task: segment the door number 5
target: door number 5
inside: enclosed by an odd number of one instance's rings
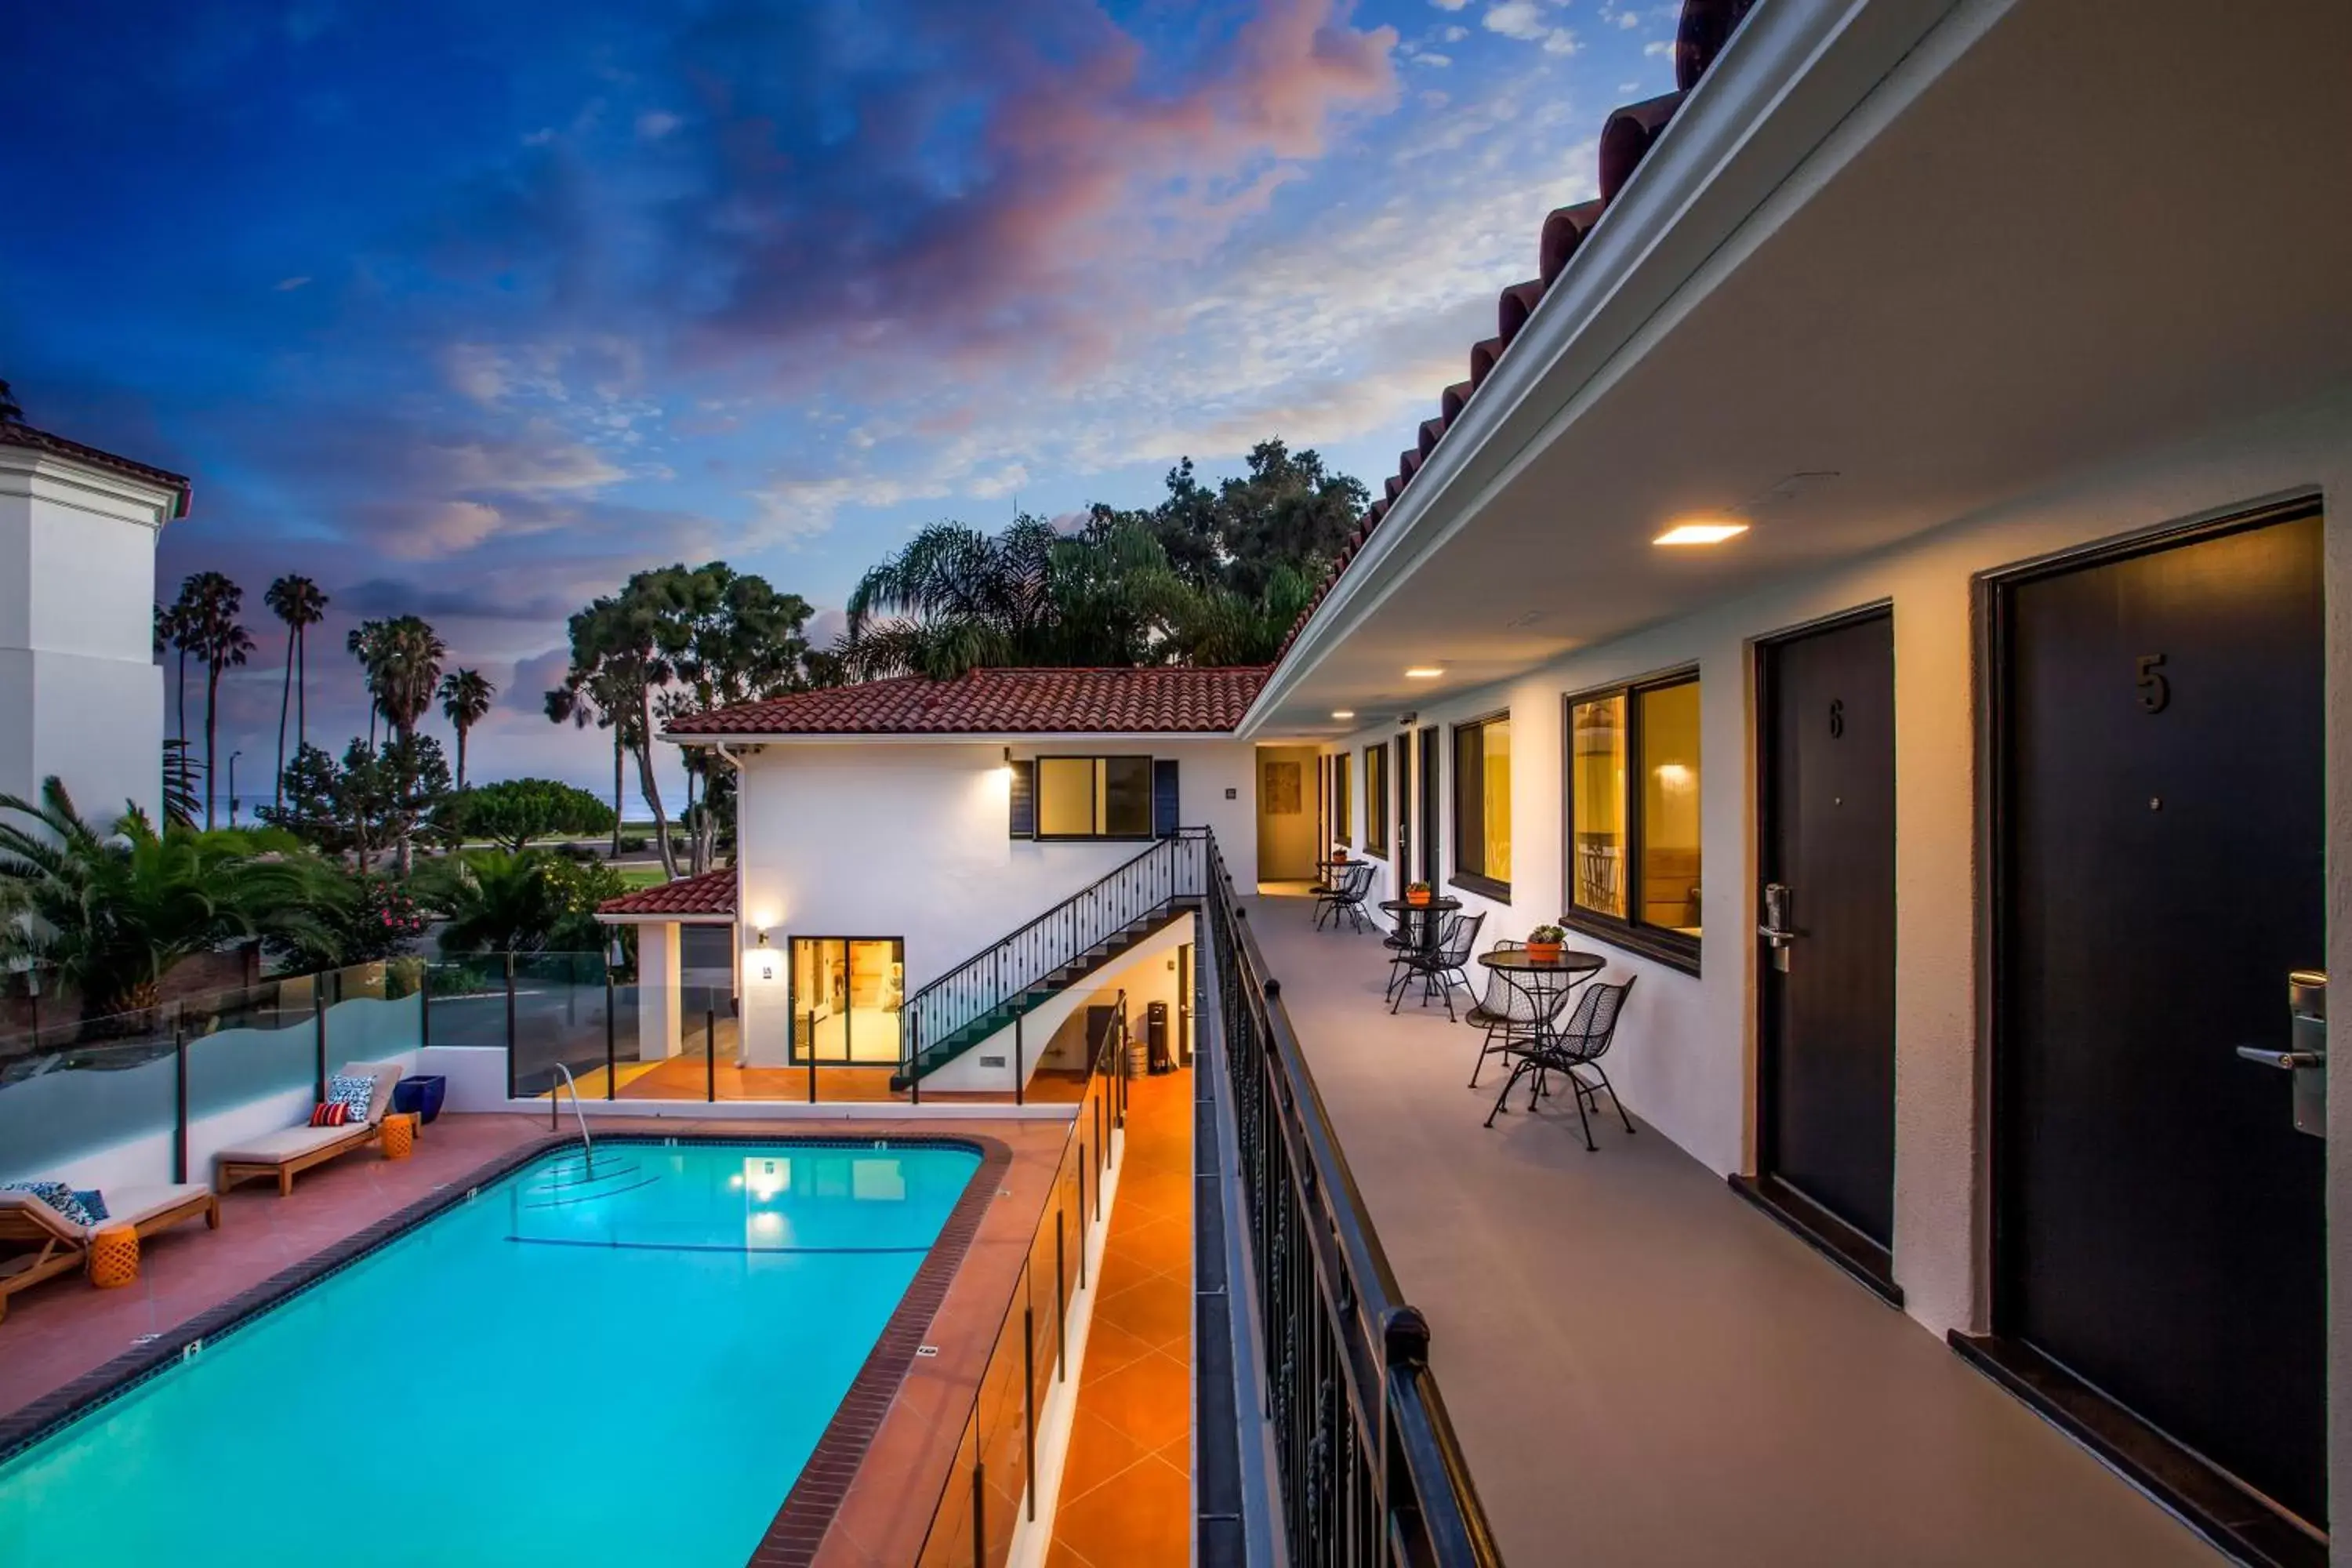
[[[2170,694],[2168,680],[2160,669],[2166,664],[2166,656],[2159,653],[2138,657],[2136,662],[2139,704],[2150,714],[2160,712],[2168,705]]]

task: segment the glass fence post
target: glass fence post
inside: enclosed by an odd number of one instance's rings
[[[175,1008],[173,1029],[173,1045],[175,1070],[175,1133],[173,1178],[175,1184],[187,1183],[189,1142],[189,1090],[186,1034],[184,1016]]]
[[[1086,1146],[1081,1139],[1077,1172],[1077,1210],[1079,1216],[1077,1257],[1078,1287],[1083,1291],[1087,1286],[1087,1163]]]
[[[1025,1104],[1025,1047],[1023,1017],[1017,1015],[1014,1020],[1013,1060],[1014,1075],[1014,1100],[1017,1107]]]
[[[330,973],[321,973],[313,980],[315,1081],[314,1102],[323,1103],[326,1097],[328,1042],[326,991],[331,977]]]
[[[1024,1289],[1024,1471],[1025,1475],[1024,1509],[1027,1521],[1034,1523],[1035,1519],[1036,1470],[1034,1450],[1036,1429],[1034,1315],[1034,1306],[1026,1299]]]
[[[419,1038],[421,1047],[431,1047],[431,1021],[430,978],[432,971],[430,962],[420,964],[418,984],[419,1009]]]
[[[706,1005],[706,1101],[715,1103],[716,1098],[715,1064],[715,1007]]]
[[[607,965],[604,972],[604,999],[606,1089],[605,1098],[609,1102],[616,1098],[616,1034],[615,989],[611,968]]]
[[[989,1568],[987,1543],[985,1534],[985,1462],[981,1450],[982,1440],[975,1410],[974,1430],[974,1463],[971,1489],[974,1559],[975,1568]]]
[[[1066,1381],[1066,1296],[1065,1252],[1066,1209],[1057,1203],[1055,1218],[1055,1304],[1056,1349],[1055,1375],[1057,1383]]]

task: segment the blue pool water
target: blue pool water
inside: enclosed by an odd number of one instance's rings
[[[604,1144],[588,1170],[576,1151],[539,1161],[247,1325],[0,1468],[0,1563],[17,1568],[279,1563],[740,1565],[763,1533],[979,1163],[972,1152],[934,1147]]]

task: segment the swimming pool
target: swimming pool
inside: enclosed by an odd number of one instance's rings
[[[575,1146],[538,1158],[45,1438],[0,1468],[0,1563],[27,1565],[373,1563],[741,1564],[751,1555],[982,1161],[961,1145],[601,1142],[590,1163]]]

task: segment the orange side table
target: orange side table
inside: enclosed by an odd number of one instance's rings
[[[393,1113],[385,1117],[381,1131],[383,1152],[387,1159],[401,1160],[408,1158],[413,1154],[415,1139],[415,1116],[412,1113]]]
[[[124,1288],[136,1282],[139,1276],[139,1237],[135,1228],[127,1225],[103,1227],[93,1235],[89,1249],[88,1272],[92,1286],[100,1289]]]

